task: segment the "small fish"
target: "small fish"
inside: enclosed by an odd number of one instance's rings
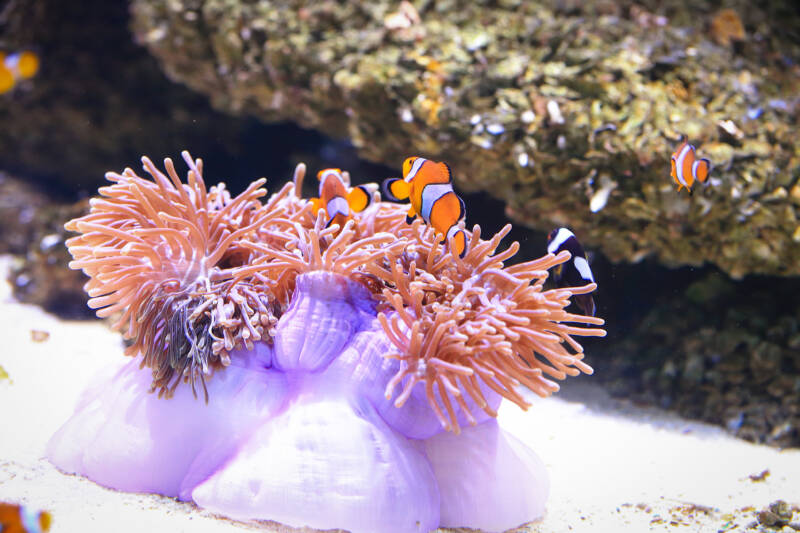
[[[39,67],[39,58],[37,54],[31,51],[24,51],[8,54],[0,51],[0,94],[11,91],[20,81],[29,79],[37,74]]]
[[[317,176],[320,183],[319,188],[319,197],[311,199],[312,207],[315,213],[324,210],[329,218],[326,227],[335,223],[342,227],[352,217],[352,213],[360,212],[368,207],[372,199],[372,192],[369,185],[359,185],[348,190],[341,170],[337,168],[328,168],[318,172]]]
[[[454,250],[461,258],[466,254],[466,233],[458,224],[465,216],[464,201],[453,191],[451,170],[446,163],[432,161],[419,157],[409,157],[403,163],[403,178],[388,178],[383,183],[383,190],[386,197],[393,201],[409,200],[411,204],[407,214],[407,222],[411,222],[418,215],[440,235],[444,235],[447,243],[452,238]]]
[[[710,169],[710,160],[703,158],[698,160],[696,156],[695,147],[689,144],[687,138],[684,137],[681,144],[671,156],[671,176],[678,185],[678,192],[685,186],[691,195],[693,185],[695,181],[703,182],[707,179]]]
[[[46,511],[38,511],[31,509],[27,506],[0,502],[0,532],[5,533],[41,533],[49,531],[51,526],[52,518],[51,514]]]
[[[548,236],[548,244],[547,249],[548,253],[557,254],[564,250],[569,251],[572,257],[568,261],[557,266],[554,270],[554,279],[558,287],[578,287],[594,282],[594,278],[583,247],[572,232],[565,228],[559,228],[550,232]],[[583,311],[585,315],[594,316],[596,311],[594,300],[590,294],[574,295],[575,302]]]

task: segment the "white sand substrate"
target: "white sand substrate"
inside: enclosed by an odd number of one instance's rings
[[[778,498],[800,504],[800,450],[782,450],[743,442],[710,425],[686,421],[660,410],[636,408],[627,403],[610,399],[584,375],[565,394],[544,400],[537,399],[527,413],[507,402],[500,410],[500,424],[534,449],[549,467],[552,486],[546,517],[517,531],[540,532],[745,531],[755,520],[755,513]],[[46,442],[71,413],[78,396],[92,375],[114,358],[123,357],[121,338],[99,321],[63,321],[35,307],[14,302],[7,284],[0,282],[0,364],[11,378],[0,381],[0,501],[21,502],[53,512],[53,532],[155,532],[298,531],[272,523],[239,523],[215,516],[191,504],[155,495],[121,493],[101,487],[85,479],[60,473],[43,458]],[[33,341],[32,329],[50,333],[47,341]],[[0,274],[5,278],[9,259],[0,257]],[[602,372],[602,363],[587,355],[597,372]],[[768,470],[763,482],[750,478]]]

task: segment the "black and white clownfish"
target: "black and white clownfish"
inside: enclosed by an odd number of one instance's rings
[[[46,511],[40,511],[34,510],[24,505],[4,503],[0,502],[0,532],[5,533],[43,533],[49,531],[52,521],[52,517],[50,513]]]
[[[5,52],[0,51],[0,94],[11,91],[20,81],[29,79],[37,74],[39,67],[39,57],[35,52],[29,51],[24,51],[8,54]]]
[[[551,231],[548,237],[547,253],[557,254],[564,250],[569,251],[572,257],[566,262],[561,264],[554,268],[554,279],[557,287],[577,287],[586,285],[595,281],[583,247],[571,231],[563,227]],[[574,295],[575,302],[583,311],[585,315],[594,316],[596,311],[594,300],[590,294]]]
[[[352,213],[361,212],[370,205],[372,198],[372,191],[369,185],[361,185],[348,189],[341,170],[337,168],[328,168],[318,172],[317,177],[319,181],[319,197],[310,199],[314,213],[324,210],[328,218],[326,227],[335,223],[342,227],[352,217]],[[373,188],[378,187],[373,184]]]
[[[462,257],[466,254],[467,234],[458,224],[465,216],[465,206],[463,200],[453,191],[451,170],[446,163],[432,161],[419,157],[408,157],[403,164],[403,178],[390,178],[383,181],[383,191],[385,196],[392,201],[402,201],[408,199],[411,204],[406,217],[409,223],[417,216],[421,216],[426,223],[434,228],[437,234],[444,236],[447,243],[452,241],[455,253]]]
[[[682,140],[682,142],[671,156],[671,176],[678,186],[678,191],[685,187],[691,195],[694,181],[705,182],[710,172],[710,161],[705,158],[698,159],[696,156],[695,146],[688,144],[688,140],[685,136]]]

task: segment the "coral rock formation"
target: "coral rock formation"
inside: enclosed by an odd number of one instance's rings
[[[791,275],[800,273],[798,210],[800,155],[795,137],[798,106],[797,45],[789,36],[799,17],[791,3],[772,3],[764,8],[738,1],[734,7],[746,25],[746,39],[727,46],[717,45],[707,30],[715,11],[683,3],[613,3],[437,2],[415,7],[410,2],[323,2],[310,5],[296,0],[262,3],[228,0],[180,1],[134,0],[134,32],[161,62],[168,75],[209,96],[217,108],[254,114],[268,121],[290,119],[333,135],[350,137],[365,157],[394,165],[410,152],[447,160],[456,168],[455,181],[464,190],[482,189],[507,201],[509,217],[541,230],[570,224],[588,245],[600,247],[610,259],[636,261],[650,254],[669,265],[713,262],[736,277],[752,272]],[[669,158],[681,134],[686,134],[713,163],[711,186],[690,197],[676,194],[669,178]]]

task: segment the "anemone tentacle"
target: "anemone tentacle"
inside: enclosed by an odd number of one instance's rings
[[[113,325],[133,341],[125,353],[142,356],[142,364],[153,370],[153,389],[169,397],[182,380],[203,385],[211,372],[230,363],[230,351],[273,339],[275,326],[291,299],[298,274],[327,270],[363,284],[375,300],[378,321],[395,350],[384,357],[399,359],[399,370],[386,386],[386,397],[401,408],[419,384],[444,429],[459,432],[457,410],[474,423],[468,400],[491,416],[497,415],[483,391],[493,391],[527,409],[529,404],[517,389],[521,385],[544,397],[558,390],[557,380],[592,371],[575,336],[604,336],[603,319],[566,312],[572,296],[594,291],[596,284],[573,288],[545,289],[550,270],[570,259],[569,251],[507,266],[519,250],[518,242],[497,250],[511,228],[509,224],[489,239],[482,239],[479,225],[470,230],[464,258],[455,255],[431,227],[418,219],[408,225],[404,206],[377,201],[343,225],[328,226],[322,213],[314,214],[309,201],[299,196],[306,170],[300,163],[292,180],[262,204],[264,179],[255,181],[241,194],[233,197],[222,183],[206,189],[202,161],[182,152],[189,170],[184,184],[170,159],[164,161],[165,174],[146,157],[141,162],[151,179],[142,178],[130,169],[105,175],[112,185],[101,188],[102,199],[92,199],[90,214],[67,223],[66,229],[82,233],[67,242],[74,259],[70,266],[83,269],[92,279],[85,285],[98,316],[119,316]]]

